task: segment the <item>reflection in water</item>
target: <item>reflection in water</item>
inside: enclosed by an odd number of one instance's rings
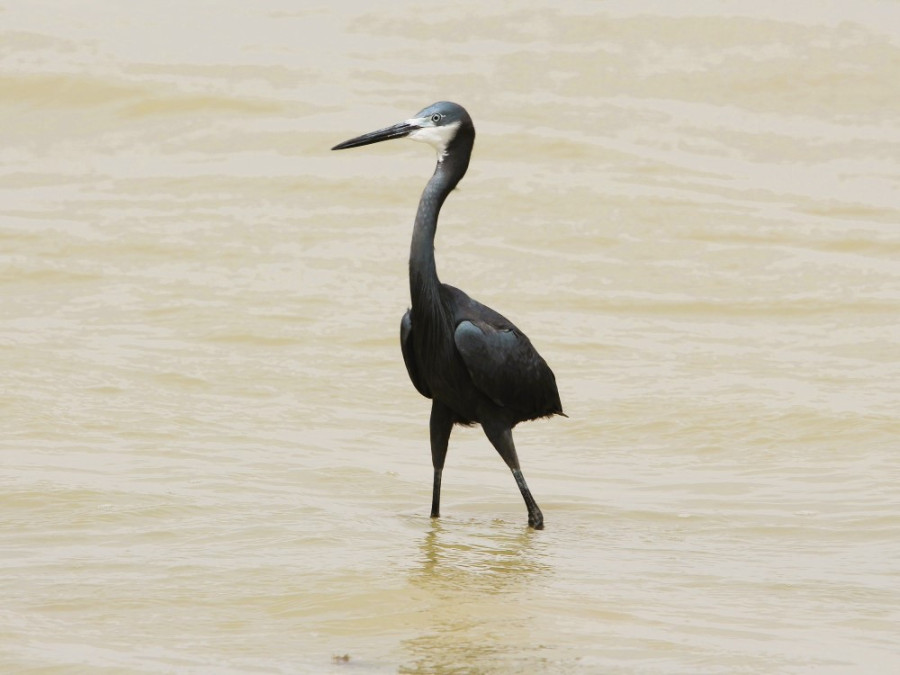
[[[495,521],[488,531],[444,527],[438,519],[434,519],[420,547],[421,567],[411,578],[414,584],[427,588],[454,591],[466,589],[493,595],[517,586],[550,569],[542,560],[543,550],[540,533],[528,528],[511,527],[509,523]]]
[[[403,652],[409,655],[410,663],[403,665],[399,672],[444,674],[488,672],[502,661],[508,668],[513,650],[520,649],[509,644],[512,635],[519,636],[528,632],[533,614],[527,605],[530,593],[550,571],[542,533],[496,521],[483,529],[447,528],[435,519],[420,546],[420,565],[411,575],[410,583],[426,592],[425,602],[426,608],[420,634],[405,641]],[[531,662],[537,657],[529,646],[518,657]]]

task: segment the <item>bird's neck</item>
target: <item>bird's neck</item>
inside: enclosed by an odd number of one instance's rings
[[[441,311],[440,294],[440,283],[436,269],[434,250],[434,244],[439,212],[447,196],[457,184],[466,170],[468,163],[468,156],[464,156],[462,163],[450,153],[439,162],[420,199],[414,226],[409,259],[409,275],[411,298],[413,313],[424,317]]]

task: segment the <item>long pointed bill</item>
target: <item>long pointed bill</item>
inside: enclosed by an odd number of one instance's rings
[[[420,127],[409,121],[403,121],[386,128],[368,133],[341,143],[333,147],[332,150],[338,150],[362,146],[388,140],[405,137]]]

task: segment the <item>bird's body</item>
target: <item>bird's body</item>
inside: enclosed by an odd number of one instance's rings
[[[445,199],[467,171],[475,134],[471,120],[463,107],[445,101],[426,108],[409,120],[337,145],[337,150],[405,136],[432,144],[439,154],[436,168],[421,197],[414,226],[409,263],[411,307],[401,320],[401,346],[405,364],[414,387],[432,402],[430,431],[434,478],[431,516],[438,517],[441,479],[450,433],[454,424],[479,424],[513,473],[528,508],[530,525],[536,529],[543,528],[543,517],[521,473],[511,431],[519,422],[563,413],[553,373],[525,335],[501,314],[474,300],[460,290],[438,281],[434,256],[434,243],[439,211]]]
[[[499,313],[471,298],[462,291],[446,284],[441,284],[439,293],[441,312],[417,313],[415,303],[401,320],[401,348],[411,381],[422,395],[448,405],[456,423],[467,425],[493,420],[501,420],[513,426],[519,422],[562,413],[561,405],[552,372],[537,352],[526,335]]]

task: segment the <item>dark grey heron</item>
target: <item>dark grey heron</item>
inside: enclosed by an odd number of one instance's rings
[[[466,173],[475,139],[474,124],[465,109],[453,102],[438,102],[420,111],[413,118],[335,145],[333,151],[404,137],[428,143],[437,150],[437,166],[420,199],[413,230],[409,262],[411,308],[402,316],[400,333],[403,358],[412,383],[423,396],[432,400],[430,437],[434,475],[431,517],[439,517],[442,470],[453,425],[481,424],[484,433],[511,470],[527,507],[529,525],[535,529],[543,529],[543,516],[523,477],[511,432],[519,422],[556,415],[564,415],[553,372],[523,332],[499,313],[476,301],[462,291],[439,281],[435,266],[434,243],[439,213],[444,201]]]

